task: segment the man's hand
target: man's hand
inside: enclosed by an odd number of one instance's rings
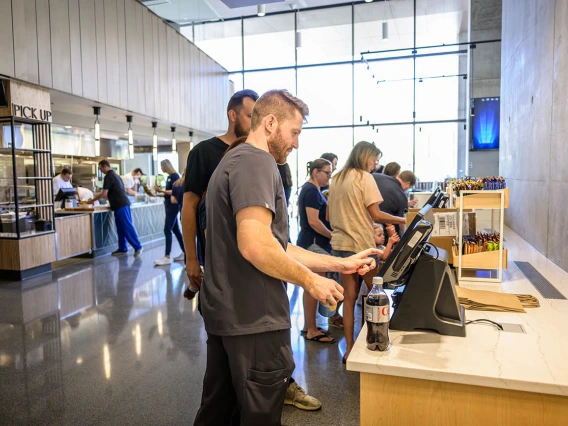
[[[348,258],[342,259],[341,263],[343,268],[340,272],[346,274],[359,273],[357,274],[364,275],[377,267],[376,263],[374,259],[368,256],[374,255],[378,255],[382,252],[375,248],[373,249],[368,249],[352,256]]]
[[[413,207],[417,204],[418,200],[417,199],[413,199],[408,202],[408,206],[412,208]]]
[[[331,280],[313,273],[313,282],[310,284],[305,286],[304,289],[315,299],[319,301],[323,304],[327,304],[331,307],[336,307],[338,303],[344,299],[343,293],[343,289],[339,284],[332,280]]]
[[[187,258],[186,265],[186,272],[191,283],[194,287],[200,289],[202,281],[200,265],[196,259]]]

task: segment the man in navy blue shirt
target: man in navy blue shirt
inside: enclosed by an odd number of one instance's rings
[[[413,172],[406,170],[396,177],[393,177],[382,174],[374,173],[373,175],[384,201],[380,205],[380,210],[393,216],[404,217],[409,206],[409,202],[405,192],[412,188],[416,183],[416,177]],[[396,232],[402,237],[403,231],[399,225],[395,225]],[[384,238],[387,238],[387,233]]]

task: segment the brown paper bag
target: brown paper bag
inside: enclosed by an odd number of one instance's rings
[[[472,290],[460,286],[456,286],[456,290],[461,303],[467,309],[506,312],[526,312],[517,296],[513,294],[492,292],[483,290]]]

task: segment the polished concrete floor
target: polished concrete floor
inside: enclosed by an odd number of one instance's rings
[[[154,267],[153,261],[163,255],[163,245],[159,244],[145,249],[141,258],[107,256],[93,260],[73,260],[60,265],[50,274],[21,283],[0,282],[0,424],[45,425],[191,425],[200,402],[206,355],[206,334],[195,302],[188,302],[182,296],[186,280],[182,265],[174,264],[170,267]],[[333,334],[339,342],[332,345],[304,341],[299,332],[303,324],[302,290],[289,285],[292,314],[292,340],[296,366],[294,377],[308,392],[322,401],[323,409],[318,412],[304,412],[292,407],[284,407],[283,425],[359,425],[359,378],[357,373],[347,372],[341,362],[345,347],[343,333],[335,328]],[[320,317],[321,325],[327,323]]]

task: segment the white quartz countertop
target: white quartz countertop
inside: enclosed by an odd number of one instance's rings
[[[540,300],[541,308],[527,309],[527,313],[505,313],[470,311],[465,310],[466,320],[486,318],[502,323],[522,324],[527,334],[503,332],[491,325],[477,324],[468,324],[466,338],[444,336],[428,332],[410,332],[390,331],[392,346],[387,352],[375,352],[367,350],[365,345],[366,327],[363,328],[347,361],[347,369],[353,371],[506,389],[568,396],[568,300],[548,300],[543,298],[510,260],[509,268],[504,274],[504,283],[498,284],[460,283],[465,287],[519,294],[532,294]],[[508,230],[505,234],[511,254],[510,259],[529,261],[568,298],[568,274],[539,254],[515,234]]]

